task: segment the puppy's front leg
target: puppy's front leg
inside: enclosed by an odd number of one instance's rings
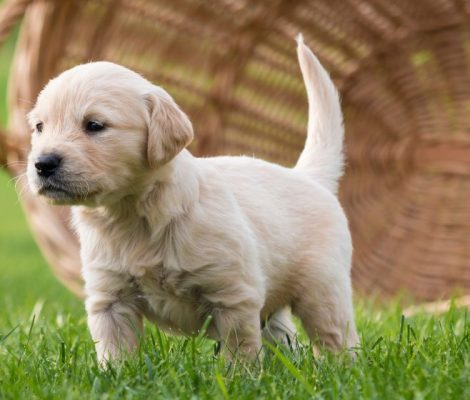
[[[244,359],[248,361],[254,361],[259,356],[261,348],[261,334],[259,314],[249,315],[244,315],[239,310],[217,309],[213,311],[215,328],[218,336],[221,341],[221,347],[223,355],[230,359],[239,355]]]
[[[87,299],[86,300],[86,308],[88,316],[88,324],[91,335],[95,343],[98,361],[102,365],[109,361],[117,359],[124,353],[131,351],[135,348],[143,331],[142,311],[139,307],[139,295],[129,288],[129,283],[119,276],[108,272],[95,271],[91,273],[85,273]]]
[[[213,319],[213,323],[208,332],[209,336],[221,341],[221,348],[224,355],[228,358],[232,358],[239,355],[246,360],[253,361],[259,356],[262,342],[261,337],[260,311],[262,302],[260,298],[256,295],[254,290],[243,285],[233,287],[218,291],[218,293],[205,297],[214,305],[211,312]]]

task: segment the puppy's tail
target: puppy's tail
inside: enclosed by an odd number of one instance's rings
[[[297,38],[298,47],[297,52],[301,70],[306,88],[309,106],[308,121],[308,132],[305,146],[294,169],[301,171],[336,194],[339,180],[343,173],[343,146],[344,132],[342,115],[338,93],[329,75],[309,48],[304,43],[303,38],[300,33]]]

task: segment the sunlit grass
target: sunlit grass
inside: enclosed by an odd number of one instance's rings
[[[403,318],[397,302],[387,307],[374,305],[369,301],[357,301],[357,318],[362,345],[357,349],[357,361],[351,362],[348,357],[325,355],[314,359],[307,343],[295,352],[284,349],[266,350],[264,359],[255,365],[231,364],[214,355],[214,342],[200,338],[169,337],[149,324],[143,343],[136,356],[104,372],[96,364],[93,344],[87,331],[85,314],[82,304],[64,289],[51,274],[28,230],[11,182],[4,173],[0,177],[0,292],[0,398],[13,399],[40,398],[48,399],[117,398],[240,398],[247,399],[324,398],[328,399],[389,398],[452,398],[459,399],[470,398],[470,331],[466,311],[454,309],[439,317],[421,315],[407,319]]]

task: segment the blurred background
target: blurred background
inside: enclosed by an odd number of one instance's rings
[[[53,302],[57,305],[60,314],[66,307],[68,311],[75,310],[80,313],[83,305],[57,280],[41,253],[33,237],[24,215],[18,195],[15,189],[16,179],[4,167],[0,171],[0,307],[2,315],[0,319],[0,329],[17,326],[20,321],[28,320],[31,313],[40,313],[44,303]],[[8,120],[6,95],[9,70],[13,59],[14,50],[19,30],[16,27],[0,49],[0,128],[5,128]],[[17,161],[12,161],[13,165],[17,165]],[[24,165],[21,161],[18,166]]]
[[[353,277],[357,292],[363,295],[373,294],[385,299],[404,291],[419,301],[432,300],[470,291],[470,123],[470,2],[463,0],[271,0],[170,1],[156,0],[11,0],[1,2],[0,27],[0,119],[4,130],[0,142],[0,159],[5,167],[0,176],[0,289],[21,301],[53,295],[70,302],[77,301],[55,281],[55,276],[76,294],[81,292],[77,241],[68,227],[68,208],[52,208],[30,196],[23,178],[30,133],[25,118],[40,89],[51,77],[76,64],[92,60],[109,60],[128,66],[167,89],[193,120],[197,136],[190,149],[197,155],[249,154],[292,167],[306,141],[307,101],[296,58],[294,37],[300,32],[332,76],[342,96],[346,130],[347,167],[339,195],[349,217],[355,249]]]

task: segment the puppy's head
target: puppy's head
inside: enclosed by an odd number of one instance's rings
[[[192,126],[188,118],[164,90],[152,84],[139,75],[123,67],[107,62],[97,62],[77,66],[63,73],[49,82],[40,94],[33,110],[27,116],[33,130],[31,151],[29,155],[27,172],[29,184],[33,192],[45,197],[54,204],[79,204],[94,205],[117,201],[126,196],[136,194],[143,188],[139,185],[153,172],[173,159],[193,138]]]

